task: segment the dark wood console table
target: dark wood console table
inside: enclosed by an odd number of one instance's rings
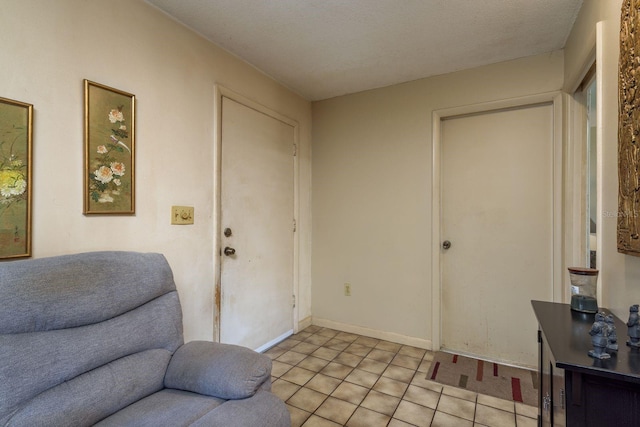
[[[594,321],[594,314],[577,313],[571,310],[568,304],[532,301],[532,305],[539,324],[538,336],[539,348],[539,411],[538,426],[621,427],[640,427],[640,351],[627,346],[627,325],[614,315],[619,347],[618,353],[612,353],[612,358],[605,360],[597,360],[588,356],[588,352],[592,347],[589,332]],[[608,314],[611,313],[607,308],[600,308]]]

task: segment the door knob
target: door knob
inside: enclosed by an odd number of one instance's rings
[[[451,242],[447,240],[445,240],[442,244],[442,248],[446,250],[448,250],[451,246]]]
[[[236,252],[237,251],[233,248],[229,247],[225,247],[224,249],[224,253],[226,256],[230,256],[235,254]]]

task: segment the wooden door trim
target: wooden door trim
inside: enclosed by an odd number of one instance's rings
[[[432,317],[431,347],[433,351],[441,349],[442,319],[441,294],[441,243],[442,239],[441,230],[441,155],[442,151],[441,126],[444,119],[459,116],[484,113],[492,111],[513,108],[519,108],[549,103],[553,104],[553,164],[552,168],[553,178],[553,258],[552,262],[553,282],[550,284],[554,301],[562,301],[562,275],[563,267],[562,246],[563,234],[562,230],[563,218],[563,185],[562,102],[562,93],[557,91],[540,94],[437,110],[432,112],[432,265],[432,273],[431,277],[432,289]]]
[[[225,97],[245,106],[289,125],[294,128],[294,143],[296,147],[300,148],[299,135],[299,123],[295,120],[248,98],[241,94],[216,83],[214,87],[214,136],[213,163],[214,167],[213,200],[213,212],[214,216],[213,227],[214,280],[215,285],[214,294],[214,334],[213,341],[220,342],[221,277],[221,213],[222,179],[222,101]],[[293,236],[293,284],[292,295],[296,303],[293,309],[293,332],[298,333],[299,313],[299,238],[300,233],[296,231]],[[299,155],[294,155],[294,208],[292,221],[295,220],[299,225]]]

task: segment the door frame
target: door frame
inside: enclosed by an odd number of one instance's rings
[[[222,291],[221,286],[221,232],[222,228],[221,219],[222,175],[222,101],[225,97],[293,127],[294,133],[294,150],[299,150],[299,122],[284,115],[219,84],[214,84],[214,136],[213,163],[214,167],[213,176],[213,213],[214,217],[213,229],[214,279],[215,286],[214,295],[214,334],[213,341],[220,342],[220,316]],[[292,293],[293,333],[297,333],[299,328],[298,322],[299,318],[298,304],[299,286],[299,225],[296,225],[296,229],[293,235],[293,286]],[[292,215],[292,228],[294,223],[299,224],[299,156],[294,152],[293,156],[294,204]]]
[[[492,111],[513,108],[520,108],[542,104],[553,104],[553,162],[552,166],[553,180],[553,199],[552,203],[553,217],[553,246],[552,250],[553,254],[552,264],[553,280],[550,285],[554,301],[562,301],[562,279],[563,263],[562,248],[563,234],[562,230],[563,220],[563,128],[562,93],[557,91],[540,94],[437,110],[432,112],[432,265],[432,337],[431,341],[432,351],[440,350],[441,346],[442,326],[441,307],[442,277],[441,243],[442,239],[441,226],[441,201],[442,137],[441,132],[442,120],[463,115],[487,113]]]

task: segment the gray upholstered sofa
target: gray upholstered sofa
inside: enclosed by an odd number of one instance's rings
[[[198,341],[183,344],[182,314],[170,266],[162,255],[127,252],[95,252],[82,254],[0,263],[0,426],[80,426],[97,424],[103,426],[214,426],[270,427],[290,425],[289,413],[283,402],[270,392],[271,360],[266,356],[241,347]]]

